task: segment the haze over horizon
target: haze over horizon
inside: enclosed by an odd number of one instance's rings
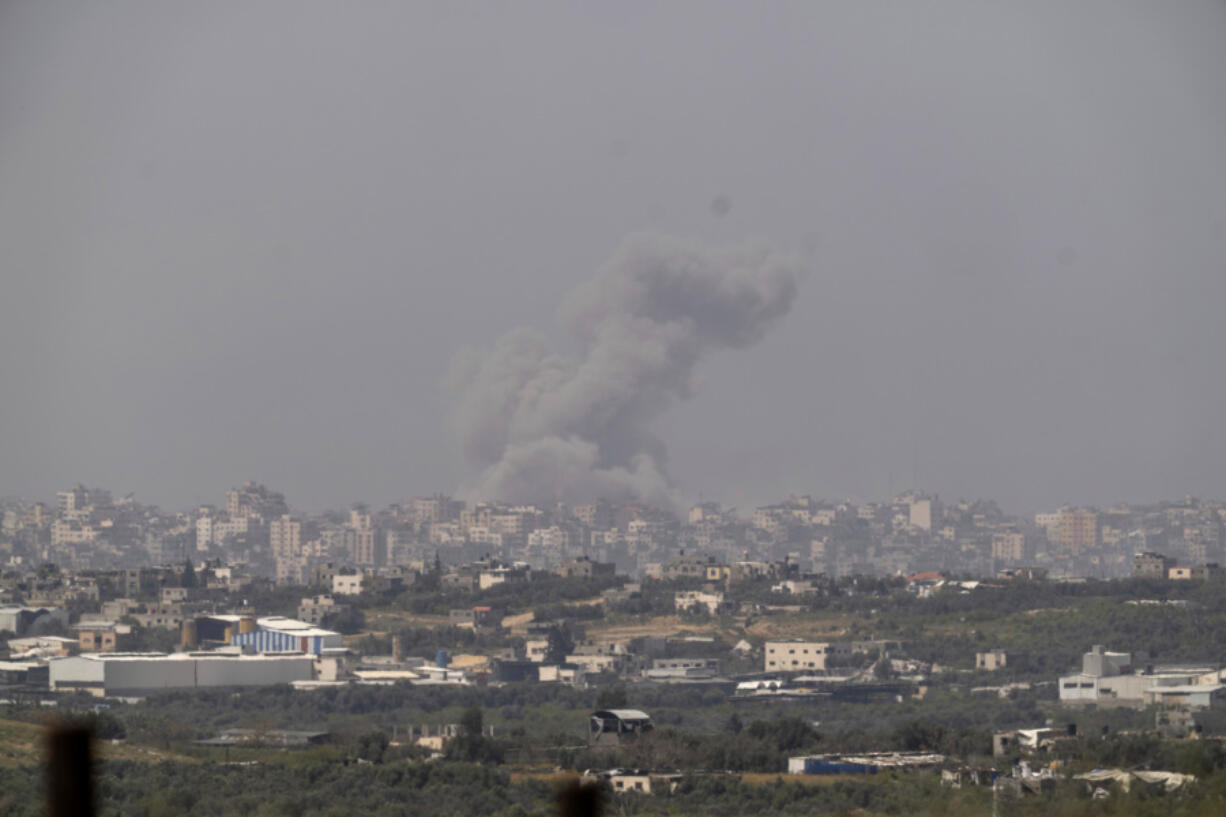
[[[676,494],[746,507],[792,493],[873,499],[915,485],[946,497],[989,497],[1011,510],[1226,494],[1226,386],[1218,359],[1226,344],[1226,192],[1225,5],[1220,3],[1046,2],[997,7],[953,1],[888,9],[869,3],[522,5],[476,9],[443,4],[6,4],[0,7],[0,240],[7,268],[0,306],[0,371],[5,397],[0,494],[46,497],[78,481],[174,508],[221,500],[227,487],[256,478],[305,508],[387,503],[472,483],[461,440],[448,432],[458,405],[444,383],[461,348],[490,348],[515,327],[533,327],[558,354],[576,356],[583,342],[555,328],[567,293],[593,279],[634,233],[672,236],[706,254],[757,244],[804,260],[802,280],[771,330],[695,363],[686,394],[640,428],[668,448],[668,471]]]

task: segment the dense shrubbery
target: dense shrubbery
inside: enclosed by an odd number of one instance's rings
[[[402,627],[395,630],[395,634],[399,635],[406,655],[433,659],[440,648],[453,651],[472,650],[486,651],[496,649],[523,647],[524,638],[510,635],[506,630],[476,630],[471,627],[444,626],[435,628],[423,627]],[[359,651],[369,655],[390,654],[392,650],[392,634],[378,636],[371,634],[358,641],[356,646]]]

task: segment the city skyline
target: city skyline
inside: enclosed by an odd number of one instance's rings
[[[55,503],[0,502],[0,551],[5,569],[21,571],[43,562],[80,569],[134,568],[195,562],[222,565],[280,584],[303,584],[321,572],[342,568],[424,572],[430,563],[497,562],[550,570],[577,560],[598,562],[630,575],[653,575],[678,560],[716,560],[724,564],[782,564],[823,576],[942,574],[989,577],[1021,571],[1060,579],[1111,578],[1137,571],[1141,553],[1165,575],[1168,569],[1216,571],[1226,559],[1226,500],[1186,498],[1101,508],[1067,505],[1031,514],[1013,514],[990,499],[959,500],[913,491],[870,502],[832,501],[794,494],[748,510],[707,501],[680,510],[636,502],[517,504],[492,501],[468,502],[440,493],[412,498],[383,508],[356,502],[347,510],[308,511],[293,505],[282,492],[250,480],[225,491],[225,502],[170,512],[100,488],[77,485],[57,493]]]

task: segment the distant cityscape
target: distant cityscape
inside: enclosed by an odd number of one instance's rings
[[[642,504],[599,501],[587,504],[514,505],[491,502],[466,503],[441,494],[413,499],[378,510],[359,503],[344,511],[296,513],[282,493],[251,481],[225,492],[224,506],[205,505],[190,511],[167,511],[106,490],[78,485],[58,493],[55,503],[4,499],[0,529],[0,559],[8,570],[51,564],[74,571],[207,563],[285,585],[315,584],[320,570],[422,570],[429,564],[459,565],[486,559],[546,571],[580,560],[611,565],[618,574],[666,579],[670,564],[697,559],[715,564],[788,563],[798,572],[838,578],[850,576],[903,576],[933,571],[971,578],[998,576],[1002,571],[1033,570],[1049,578],[1119,578],[1138,572],[1187,577],[1223,561],[1226,502],[1193,498],[1100,508],[1067,506],[1025,517],[1007,514],[993,500],[945,501],[932,494],[908,491],[886,501],[858,503],[793,496],[745,513],[707,501],[684,512]]]
[[[1008,516],[992,501],[946,502],[918,491],[859,505],[796,496],[743,513],[703,502],[683,513],[630,502],[542,506],[463,502],[438,494],[375,511],[360,503],[345,511],[295,513],[282,493],[250,481],[226,492],[224,505],[174,513],[79,485],[58,493],[56,503],[5,501],[0,599],[0,697],[14,715],[90,712],[114,734],[130,733],[136,747],[160,745],[230,764],[230,753],[322,749],[333,764],[450,760],[512,768],[565,770],[613,795],[677,794],[686,778],[774,775],[940,774],[942,788],[981,787],[1016,801],[1087,780],[1101,799],[1112,784],[1191,787],[1198,777],[1172,761],[1136,770],[1099,761],[1112,732],[1179,747],[1219,740],[1226,696],[1219,559],[1226,504],[1192,499],[1107,508],[1063,507],[1028,518]],[[164,694],[191,695],[194,725],[142,714],[179,703]],[[723,725],[704,732],[683,720],[718,707]],[[225,701],[271,715],[212,720]],[[539,719],[551,732],[530,731],[522,707],[559,705]],[[335,706],[371,724],[362,734],[321,710]],[[670,730],[683,722],[697,739],[683,752]],[[919,710],[950,723],[976,723],[957,731],[914,718]],[[762,742],[757,756],[728,754],[747,739]],[[1074,717],[1099,730],[1082,740]],[[454,719],[458,701],[479,701]],[[722,741],[721,755],[702,748]]]

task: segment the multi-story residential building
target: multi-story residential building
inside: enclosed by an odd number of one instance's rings
[[[939,499],[932,497],[915,497],[909,502],[908,517],[908,525],[930,533],[935,527],[939,527],[943,512]]]
[[[700,554],[687,554],[683,552],[661,565],[661,579],[668,580],[686,578],[693,578],[706,579],[708,566],[715,564],[714,558]]]
[[[416,526],[420,527],[430,523],[455,521],[464,507],[464,503],[454,500],[449,497],[440,494],[430,497],[413,499],[412,504],[412,515]]]
[[[1057,539],[1060,517],[1060,512],[1035,513],[1034,522],[1036,527],[1043,529],[1044,533],[1049,541],[1054,543]]]
[[[74,517],[88,508],[90,504],[88,490],[79,484],[66,491],[57,492],[58,513],[63,517]]]
[[[596,503],[576,505],[571,509],[572,516],[590,529],[607,528],[612,527],[614,523],[614,508],[608,503],[603,501]]]
[[[570,547],[572,543],[570,531],[560,526],[554,525],[546,528],[539,528],[530,532],[527,536],[527,545],[532,548],[561,551]]]
[[[358,572],[356,573],[339,573],[334,575],[332,581],[332,592],[337,595],[358,595],[363,591],[366,581],[366,576],[362,573]]]
[[[1137,577],[1162,579],[1167,578],[1169,569],[1174,565],[1174,561],[1162,554],[1150,552],[1144,552],[1135,555],[1133,561],[1133,575]]]
[[[1013,562],[1021,562],[1030,559],[1025,534],[1019,531],[997,531],[992,534],[992,558],[998,561]]]
[[[142,611],[129,613],[142,628],[179,629],[182,625],[185,616],[182,605],[177,603],[167,603],[163,604],[151,604],[145,605]]]
[[[269,542],[274,558],[284,558],[297,556],[302,553],[303,542],[302,538],[303,526],[301,521],[292,517],[287,513],[269,522]]]
[[[345,612],[349,609],[349,605],[336,602],[331,595],[320,595],[301,599],[297,616],[300,620],[317,625],[321,624],[325,617]]]
[[[370,513],[363,507],[356,507],[350,511],[350,517],[348,525],[350,548],[350,559],[354,565],[366,567],[381,566],[384,562],[379,532],[374,525]]]
[[[1055,536],[1053,543],[1071,552],[1076,553],[1084,549],[1096,547],[1100,544],[1099,518],[1096,511],[1085,509],[1062,508],[1057,514]]]
[[[225,519],[202,515],[196,522],[197,550],[207,550],[214,546],[226,545],[227,540],[240,537],[250,539],[263,540],[265,530],[259,516],[244,516]]]
[[[72,519],[57,519],[51,523],[51,545],[55,547],[93,543],[99,536],[99,530],[92,525]]]
[[[384,531],[386,558],[387,564],[407,566],[416,563],[425,555],[423,546],[418,543],[417,536],[410,530],[393,528]]]
[[[232,518],[255,516],[265,519],[279,517],[289,512],[284,495],[271,491],[263,485],[249,481],[241,487],[227,492],[227,515]]]
[[[210,547],[214,540],[214,534],[213,530],[214,518],[210,513],[202,513],[197,519],[195,524],[196,540],[196,549],[199,551],[207,551]]]
[[[309,574],[307,557],[303,554],[295,556],[287,556],[277,557],[274,562],[275,578],[276,583],[280,585],[298,585],[305,584]]]

